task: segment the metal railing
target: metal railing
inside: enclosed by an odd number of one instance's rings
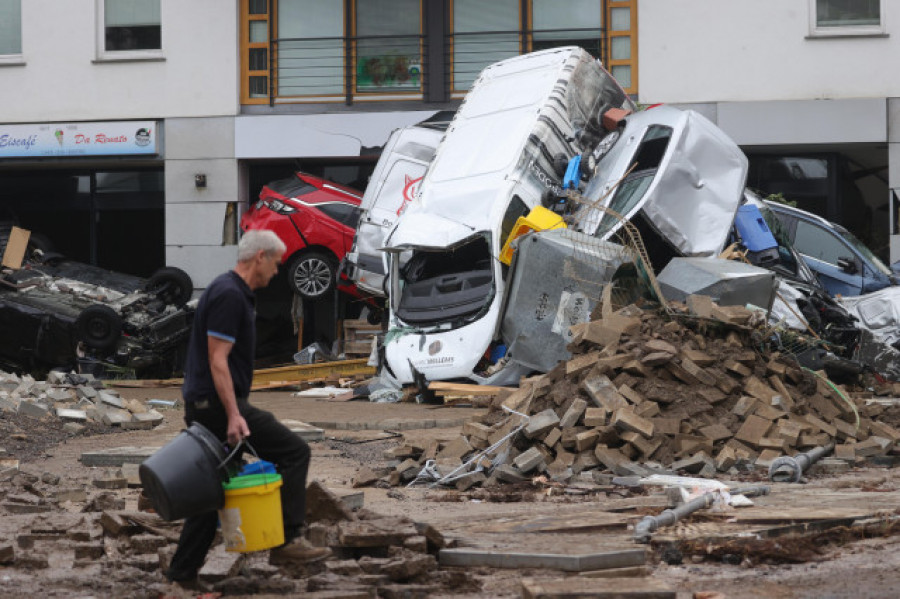
[[[591,28],[575,30],[526,30],[459,33],[437,38],[420,35],[295,38],[276,38],[271,41],[268,54],[268,99],[270,104],[309,101],[343,101],[349,104],[360,101],[383,99],[422,99],[427,96],[448,98],[466,92],[483,68],[495,62],[535,50],[564,45],[579,45],[603,61],[605,54],[602,29]],[[439,57],[440,64],[429,64],[428,56]]]
[[[532,51],[562,46],[580,46],[605,63],[605,54],[603,40],[603,30],[595,28],[575,29],[496,31],[457,33],[447,36],[444,55],[445,72],[449,74],[451,92],[459,93],[466,92],[484,68],[496,62]]]
[[[343,98],[349,105],[355,100],[381,96],[422,95],[427,71],[423,49],[423,36],[360,36],[356,37],[280,38],[272,41],[270,69],[270,104],[280,99],[307,97],[323,99]]]

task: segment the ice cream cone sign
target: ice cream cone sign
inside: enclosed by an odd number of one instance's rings
[[[60,146],[62,146],[64,141],[63,136],[64,138],[64,132],[60,129],[56,129],[54,134]]]

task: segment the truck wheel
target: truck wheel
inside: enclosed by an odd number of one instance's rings
[[[115,345],[121,336],[122,328],[122,321],[118,313],[107,305],[96,304],[87,307],[79,315],[75,324],[78,337],[89,348],[101,350],[109,349]]]
[[[174,267],[163,267],[154,272],[144,287],[144,291],[157,295],[166,305],[171,304],[177,307],[181,307],[189,301],[193,293],[193,283],[191,277],[181,269]]]

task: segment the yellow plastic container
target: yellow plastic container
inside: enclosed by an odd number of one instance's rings
[[[259,473],[232,478],[229,482],[224,484],[225,503],[219,514],[226,551],[245,553],[273,548],[284,543],[284,533],[281,504],[280,489],[282,485],[281,475],[274,473]]]
[[[537,205],[528,215],[518,218],[500,253],[499,259],[502,263],[510,265],[514,251],[512,245],[512,241],[525,234],[532,231],[548,230],[553,229],[566,228],[566,225],[561,216],[546,208]]]

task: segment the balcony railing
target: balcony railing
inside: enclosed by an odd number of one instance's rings
[[[580,45],[602,60],[605,54],[602,41],[602,31],[594,28],[581,30],[503,31],[460,33],[437,39],[423,36],[370,36],[273,39],[268,50],[267,76],[250,74],[250,97],[267,99],[270,105],[282,103],[342,101],[348,104],[370,100],[392,100],[460,97],[467,91],[483,68],[494,62],[535,50],[564,45]],[[263,70],[258,60],[253,69]]]

